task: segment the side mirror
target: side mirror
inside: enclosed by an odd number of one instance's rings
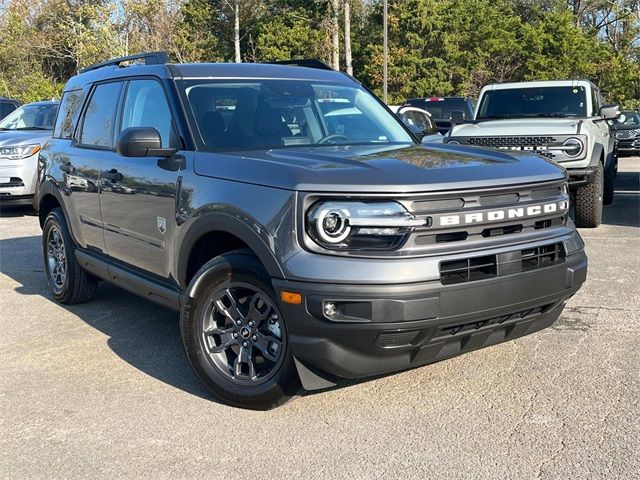
[[[162,143],[160,134],[154,127],[131,127],[122,131],[118,137],[117,144],[117,154],[127,157],[170,157],[176,153],[178,149],[170,148],[162,148]]]
[[[612,120],[618,118],[620,115],[619,105],[615,104],[606,104],[599,109],[599,115],[605,120]]]
[[[464,123],[465,119],[465,115],[463,111],[461,110],[455,110],[451,112],[450,118],[452,126]]]

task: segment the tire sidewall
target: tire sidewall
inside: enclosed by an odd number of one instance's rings
[[[207,301],[216,290],[233,282],[241,282],[254,285],[270,297],[274,305],[280,306],[268,276],[255,256],[249,253],[233,253],[216,258],[204,265],[192,280],[187,292],[191,291],[194,284],[206,274],[206,285],[200,288],[196,296],[186,295],[181,312],[181,332],[185,351],[191,365],[199,379],[212,393],[226,401],[237,406],[253,408],[270,408],[277,405],[296,392],[300,386],[288,341],[286,321],[280,312],[281,325],[283,332],[284,358],[277,371],[272,377],[263,383],[249,386],[238,385],[230,380],[212,364],[200,341],[201,335],[200,318],[207,305]]]
[[[71,287],[73,284],[75,272],[72,263],[74,259],[75,251],[72,240],[68,232],[67,225],[61,210],[56,208],[51,211],[46,218],[43,227],[42,239],[44,267],[48,284],[51,292],[55,299],[62,302],[67,301],[73,293]],[[65,281],[62,289],[58,293],[52,282],[47,256],[49,233],[54,225],[61,234],[64,246],[66,259],[66,272]]]

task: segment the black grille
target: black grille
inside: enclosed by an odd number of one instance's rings
[[[0,188],[4,188],[23,187],[24,185],[23,180],[17,177],[11,177],[9,182],[1,183],[0,184]]]
[[[522,250],[522,270],[525,271],[541,268],[562,262],[564,259],[564,249],[561,243],[554,244]]]
[[[545,146],[551,143],[555,142],[555,138],[550,136],[514,136],[512,137],[476,137],[467,139],[467,144],[471,145],[496,148],[503,147],[522,147]]]
[[[636,135],[636,131],[632,130],[618,130],[616,133],[616,138],[621,139],[627,139],[634,138]]]
[[[548,304],[546,305],[520,311],[510,314],[477,321],[474,321],[443,327],[440,330],[434,337],[434,339],[438,338],[454,336],[467,335],[483,329],[485,327],[491,327],[513,321],[517,321],[535,316],[545,312],[549,308],[554,304]]]
[[[415,339],[419,332],[414,330],[413,331],[393,332],[388,332],[382,333],[376,338],[375,343],[376,347],[387,348],[398,347],[410,345],[413,340]]]
[[[498,268],[501,264],[495,254],[490,256],[477,257],[441,262],[440,267],[440,280],[443,285],[447,285],[475,281],[498,276]],[[563,262],[565,257],[564,249],[562,243],[548,245],[520,250],[521,271],[528,271],[555,265]],[[510,273],[516,273],[511,269],[506,270]],[[499,234],[513,233],[504,231]],[[511,263],[515,260],[508,260],[507,263]]]
[[[442,262],[440,266],[440,278],[442,284],[453,284],[479,280],[496,276],[497,270],[496,255],[479,257],[450,261]]]

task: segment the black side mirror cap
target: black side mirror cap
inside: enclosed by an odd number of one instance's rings
[[[162,144],[161,137],[157,129],[150,127],[131,127],[122,131],[118,137],[116,150],[118,154],[127,157],[170,157],[176,153],[178,149],[172,148],[162,148]]]
[[[453,110],[450,115],[450,118],[452,126],[464,123],[465,119],[465,115],[464,111],[460,110]]]
[[[619,117],[621,112],[620,113],[619,105],[615,104],[606,104],[601,107],[598,112],[601,117],[605,120],[611,120],[615,119]]]

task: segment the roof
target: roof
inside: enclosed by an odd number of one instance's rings
[[[349,84],[355,81],[348,76],[337,71],[291,65],[284,65],[261,63],[190,63],[188,64],[155,64],[151,65],[135,64],[128,66],[106,66],[81,73],[71,78],[65,87],[65,91],[79,89],[88,84],[104,80],[146,75],[162,78],[189,79],[193,78],[212,79],[290,79],[328,82]]]
[[[482,90],[496,90],[518,88],[532,88],[566,86],[570,87],[577,86],[589,86],[594,88],[598,87],[590,81],[585,79],[580,80],[543,80],[537,81],[515,82],[495,84],[486,85]]]

